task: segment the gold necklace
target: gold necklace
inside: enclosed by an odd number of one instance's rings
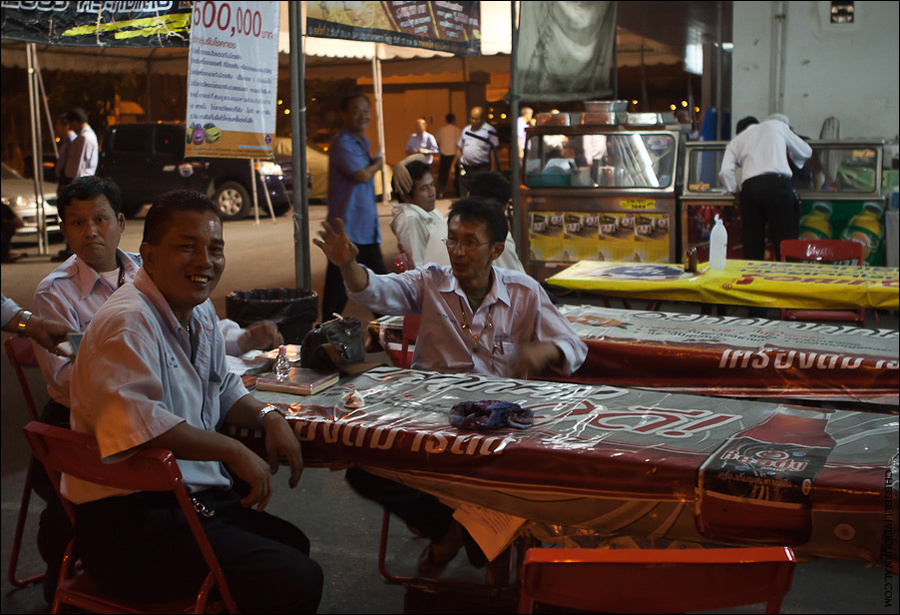
[[[461,329],[469,335],[473,341],[472,353],[477,354],[479,350],[478,342],[486,330],[493,328],[492,317],[493,304],[489,307],[487,319],[481,333],[475,334],[472,330],[466,316],[463,302],[461,297],[458,296],[460,306],[460,310],[462,318]]]

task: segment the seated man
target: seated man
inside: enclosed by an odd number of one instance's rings
[[[484,171],[476,174],[470,178],[468,196],[489,199],[506,215],[506,210],[512,197],[509,183],[501,173],[494,171]],[[425,250],[425,262],[434,262],[440,265],[450,265],[450,260],[448,252],[443,244],[447,237],[447,228],[446,224],[436,228],[430,237]],[[525,269],[519,258],[515,241],[511,232],[507,232],[504,250],[494,263],[496,267],[525,273]]]
[[[168,448],[176,457],[189,494],[213,512],[203,525],[240,610],[248,612],[315,612],[321,596],[322,571],[308,556],[310,543],[302,531],[286,521],[263,512],[272,493],[271,477],[283,457],[291,467],[290,487],[296,487],[302,470],[301,447],[288,423],[275,406],[268,406],[250,396],[239,378],[226,369],[225,339],[217,327],[218,318],[209,298],[225,267],[221,213],[208,197],[198,192],[177,191],[164,195],[147,213],[141,250],[143,264],[131,284],[124,284],[96,313],[81,343],[72,377],[71,429],[96,436],[103,460],[110,462],[146,447]],[[148,492],[122,493],[64,475],[61,492],[76,505],[76,546],[85,567],[101,589],[133,598],[164,600],[196,591],[207,570],[192,537],[178,517],[178,505],[173,496]],[[249,429],[264,427],[268,463],[238,441],[215,431],[225,423]],[[245,480],[251,490],[244,499],[232,488],[235,479]]]
[[[452,265],[443,267],[432,264],[399,274],[377,275],[355,262],[356,247],[345,235],[340,221],[333,227],[325,221],[314,242],[341,271],[350,299],[373,311],[397,315],[423,314],[412,362],[413,368],[452,373],[469,373],[528,378],[548,368],[567,375],[581,367],[588,349],[537,282],[526,275],[492,266],[502,253],[508,230],[505,214],[490,201],[470,198],[457,201],[450,208],[446,246]],[[382,504],[432,540],[419,559],[419,575],[436,577],[453,558],[467,538],[459,524],[452,520],[452,509],[441,504],[436,498],[352,467],[345,477],[357,492]]]
[[[401,191],[398,203],[393,205],[391,227],[398,241],[406,270],[425,264],[424,257],[425,249],[432,231],[437,228],[446,226],[445,218],[435,207],[435,187],[430,168],[426,163],[418,160],[413,160],[404,165],[413,183],[411,190]]]
[[[73,255],[43,279],[36,289],[33,301],[33,313],[41,318],[62,321],[71,331],[84,332],[97,311],[119,287],[132,282],[141,265],[141,255],[124,252],[118,248],[125,225],[125,218],[121,211],[121,192],[111,179],[87,175],[75,180],[60,191],[57,205],[61,230]],[[63,554],[71,535],[70,525],[46,476],[40,471],[34,488],[49,505],[42,514],[38,534],[38,547],[48,567],[45,579],[45,597],[51,602]],[[51,398],[42,412],[42,421],[59,426],[69,427],[70,385],[74,358],[44,349],[36,349],[35,354]],[[282,343],[282,337],[272,321],[260,321],[243,330],[233,321],[224,319],[218,325],[225,336],[228,354],[239,355],[253,348],[267,349]]]

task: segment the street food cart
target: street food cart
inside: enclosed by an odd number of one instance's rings
[[[518,244],[525,247],[523,261],[529,274],[540,281],[583,259],[661,263],[681,261],[676,249],[676,181],[679,172],[681,131],[677,125],[665,125],[662,113],[628,113],[614,106],[624,101],[609,101],[610,105],[600,110],[587,103],[585,113],[539,114],[536,126],[527,129],[522,181],[521,208],[525,222]]]
[[[794,185],[800,199],[801,213],[799,239],[852,239],[864,245],[864,257],[869,264],[878,266],[884,264],[884,199],[882,193],[882,170],[883,140],[842,140],[838,141],[809,141],[814,153],[806,165],[794,175]],[[718,175],[727,141],[689,143],[685,146],[683,189],[679,197],[680,221],[680,243],[682,250],[696,248],[700,262],[707,260],[709,240],[715,214],[719,214],[728,230],[728,258],[742,258],[740,213],[735,198],[727,193]]]

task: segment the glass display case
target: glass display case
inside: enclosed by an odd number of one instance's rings
[[[530,275],[541,281],[577,261],[592,260],[638,262],[671,262],[676,259],[675,243],[676,183],[680,168],[680,130],[659,125],[650,126],[593,124],[591,114],[559,114],[566,117],[528,129],[523,162],[521,209],[525,218],[518,244],[526,247],[524,262]],[[656,120],[657,114],[628,114],[628,118],[643,121]]]
[[[884,258],[884,199],[881,191],[883,144],[882,140],[854,140],[826,141],[809,141],[814,153],[804,168],[794,170],[793,183],[800,200],[800,239],[853,239],[863,243],[865,258],[871,265],[882,265]],[[718,173],[727,142],[697,142],[686,144],[683,183],[683,189],[679,198],[680,218],[680,251],[696,247],[701,261],[707,258],[709,235],[716,213],[722,217],[729,235],[728,257],[741,258],[740,213],[733,196],[725,192]]]

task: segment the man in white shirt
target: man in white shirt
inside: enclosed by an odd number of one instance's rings
[[[453,163],[457,153],[457,147],[461,132],[459,128],[455,124],[455,114],[449,113],[445,116],[446,124],[439,129],[436,134],[436,138],[440,152],[440,162],[437,189],[437,198],[440,199],[444,198]]]
[[[263,511],[272,495],[272,477],[283,458],[290,467],[290,488],[297,486],[303,466],[300,444],[280,409],[255,399],[226,365],[225,344],[210,297],[225,267],[221,212],[208,197],[198,192],[178,191],[164,195],[147,213],[141,250],[143,264],[132,284],[123,285],[97,312],[81,343],[72,380],[72,430],[94,436],[104,461],[111,463],[138,450],[156,446],[173,451],[187,489],[203,519],[204,529],[241,612],[316,612],[324,579],[320,568],[309,556],[309,540],[296,526]],[[179,506],[172,495],[152,492],[122,492],[64,475],[61,490],[76,505],[77,549],[83,563],[97,585],[108,592],[142,600],[169,600],[197,590],[208,570],[178,512]],[[225,424],[265,431],[266,461],[237,440],[217,431]],[[244,497],[232,488],[236,478],[250,486]]]
[[[429,165],[422,161],[412,160],[404,166],[414,184],[409,191],[400,193],[400,200],[393,205],[391,227],[397,238],[405,269],[411,269],[425,264],[425,250],[433,230],[446,225],[444,215],[435,208],[436,199],[434,182]]]
[[[499,137],[495,128],[485,121],[483,107],[477,106],[470,111],[470,123],[463,130],[458,143],[460,155],[461,176],[458,183],[459,195],[464,196],[468,194],[468,183],[473,175],[479,172],[491,170],[492,156],[499,145]]]
[[[790,129],[788,118],[780,114],[774,114],[761,123],[750,125],[736,135],[726,148],[720,170],[720,176],[728,192],[739,195],[744,260],[763,260],[765,256],[766,222],[770,224],[776,260],[780,260],[780,242],[784,239],[797,239],[799,232],[799,202],[791,182],[792,172],[788,162],[789,155],[796,166],[801,167],[812,155],[811,147]],[[737,185],[736,172],[739,167],[741,171],[741,186]]]
[[[526,130],[531,124],[533,116],[533,108],[525,106],[520,109],[520,114],[517,120],[517,134],[519,149],[519,155],[520,159],[523,157],[525,148]]]
[[[63,173],[65,183],[84,176],[94,175],[98,166],[99,154],[99,146],[97,136],[88,123],[88,118],[84,109],[77,107],[69,111],[67,115],[69,126],[76,136],[69,146]]]
[[[439,152],[438,144],[434,136],[426,130],[427,126],[427,122],[423,117],[416,120],[416,131],[408,139],[405,149],[407,155],[418,153],[424,155],[427,163],[430,166],[433,162],[433,156]]]

